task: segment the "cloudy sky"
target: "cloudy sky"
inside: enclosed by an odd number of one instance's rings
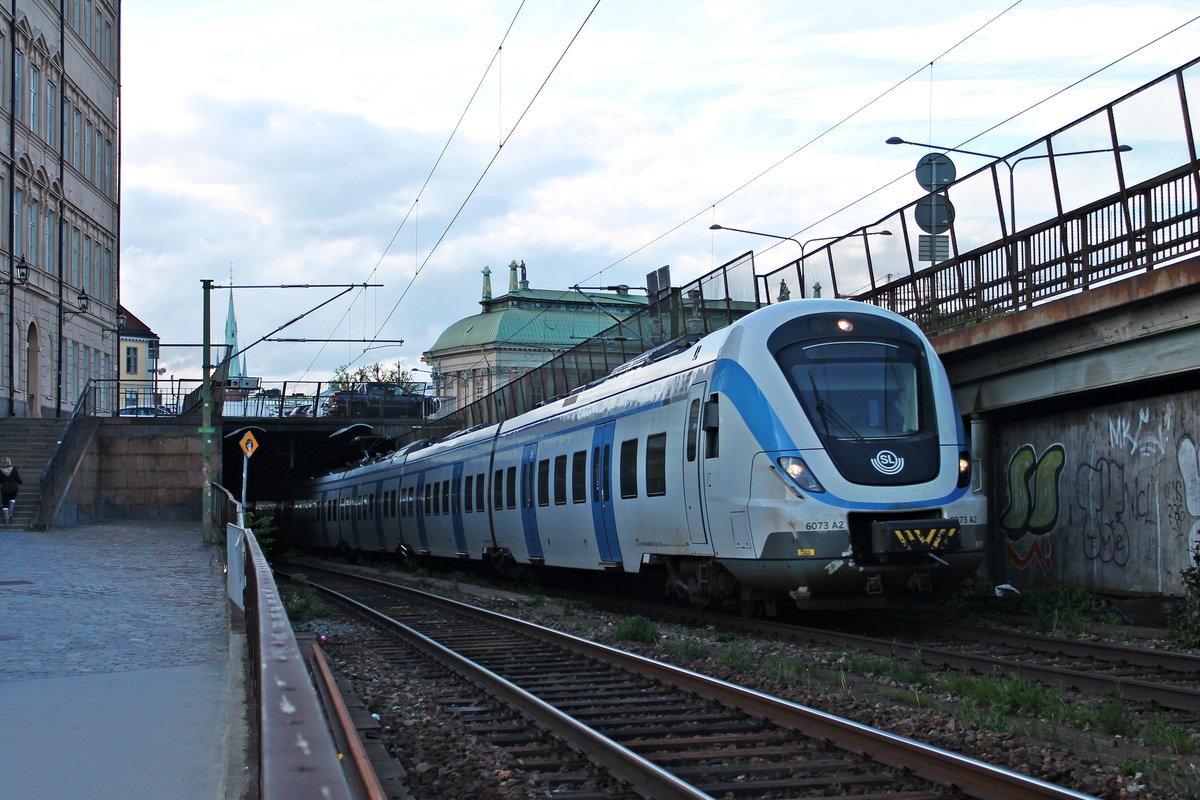
[[[414,369],[446,325],[479,311],[481,269],[491,266],[496,294],[504,293],[509,261],[525,261],[534,288],[645,283],[645,273],[667,263],[677,286],[752,248],[762,272],[796,256],[767,240],[708,229],[711,223],[805,238],[844,234],[916,199],[923,192],[910,175],[919,150],[883,144],[889,136],[950,145],[973,140],[972,149],[1006,154],[1190,60],[1200,53],[1200,24],[1194,2],[1013,0],[815,3],[796,0],[352,0],[341,3],[284,0],[125,1],[123,5],[121,302],[170,346],[202,340],[202,278],[221,285],[382,284],[329,301],[341,288],[236,289],[234,297],[242,347],[306,314],[275,335],[309,342],[260,343],[247,352],[248,372],[268,380],[326,380],[340,364],[400,363]],[[178,377],[200,376],[197,348],[167,346],[161,364]],[[213,296],[213,336],[222,339],[229,292]],[[402,346],[326,340],[405,340]]]

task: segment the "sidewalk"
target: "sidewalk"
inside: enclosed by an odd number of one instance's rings
[[[0,795],[38,800],[58,798],[208,800],[240,797],[245,772],[246,710],[240,653],[231,654],[229,621],[220,549],[202,542],[199,523],[132,522],[95,524],[36,533],[0,525],[0,777]]]

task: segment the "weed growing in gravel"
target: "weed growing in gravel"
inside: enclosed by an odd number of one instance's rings
[[[794,681],[801,674],[807,671],[807,666],[797,659],[779,655],[773,654],[764,657],[758,668],[758,674],[762,677],[770,679],[777,679],[787,681]]]
[[[1197,734],[1190,732],[1182,725],[1165,720],[1161,713],[1156,713],[1150,722],[1146,723],[1142,728],[1139,734],[1141,741],[1148,746],[1157,747],[1177,755],[1189,754],[1197,752]]]
[[[708,645],[702,641],[691,639],[670,642],[667,646],[667,650],[682,659],[695,660],[700,660],[708,657],[710,651]]]
[[[616,629],[614,635],[619,640],[653,644],[657,643],[659,636],[656,626],[646,618],[638,615],[621,620]]]
[[[1105,698],[1093,716],[1095,726],[1105,733],[1126,736],[1132,735],[1134,728],[1134,718],[1119,693],[1114,697],[1112,696]]]
[[[742,645],[735,643],[723,650],[721,658],[721,662],[725,667],[735,670],[744,670],[749,668],[751,660],[749,651]]]
[[[919,652],[915,652],[907,659],[902,660],[894,658],[888,660],[885,674],[900,683],[922,685],[926,685],[929,679],[928,672]]]
[[[328,615],[328,608],[320,599],[315,589],[308,583],[305,575],[297,573],[291,582],[281,585],[279,589],[286,615],[293,625],[299,623]]]
[[[572,599],[564,599],[560,598],[553,601],[562,611],[565,616],[573,616],[590,610],[590,606],[580,601]]]
[[[1005,593],[999,597],[982,593],[969,594],[963,593],[953,598],[952,605],[973,615],[987,617],[1007,615],[1030,616],[1037,630],[1048,633],[1075,634],[1084,631],[1089,623],[1116,623],[1120,620],[1097,598],[1078,586],[1059,585],[1050,587],[1028,589],[1019,593]]]

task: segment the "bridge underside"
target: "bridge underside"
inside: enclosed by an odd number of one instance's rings
[[[1082,395],[1097,399],[1129,399],[1161,393],[1165,387],[1194,386],[1200,367],[1200,257],[1191,259],[936,337],[932,340],[945,365],[963,415],[1003,416],[1010,411],[1023,413],[1033,406],[1043,413],[1067,403],[1078,403]]]

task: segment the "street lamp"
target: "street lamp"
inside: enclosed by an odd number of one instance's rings
[[[13,266],[13,270],[10,274],[8,283],[5,285],[0,285],[0,294],[9,294],[15,285],[23,285],[28,282],[29,270],[29,266],[23,255]]]
[[[804,263],[806,247],[813,242],[842,240],[857,235],[867,236],[874,235],[889,236],[893,235],[890,230],[864,231],[860,234],[850,234],[839,236],[813,237],[802,242],[791,237],[762,232],[734,228],[720,225],[715,223],[709,226],[709,230],[725,230],[778,239],[791,241],[797,244],[800,248],[801,253],[799,262],[800,272],[800,282],[801,296],[805,298],[805,286]],[[820,296],[818,287],[816,297]]]
[[[1115,147],[1030,155],[1017,158],[1010,163],[1007,157],[950,147],[909,141],[897,136],[892,136],[885,141],[888,145],[904,144],[949,152],[956,152],[990,159],[1004,164],[1008,171],[1009,195],[1009,236],[1015,234],[1016,223],[1015,204],[1015,187],[1014,172],[1017,165],[1023,161],[1038,159],[1048,159],[1069,156],[1115,152],[1119,153],[1128,152],[1134,149],[1130,145],[1122,144]]]

